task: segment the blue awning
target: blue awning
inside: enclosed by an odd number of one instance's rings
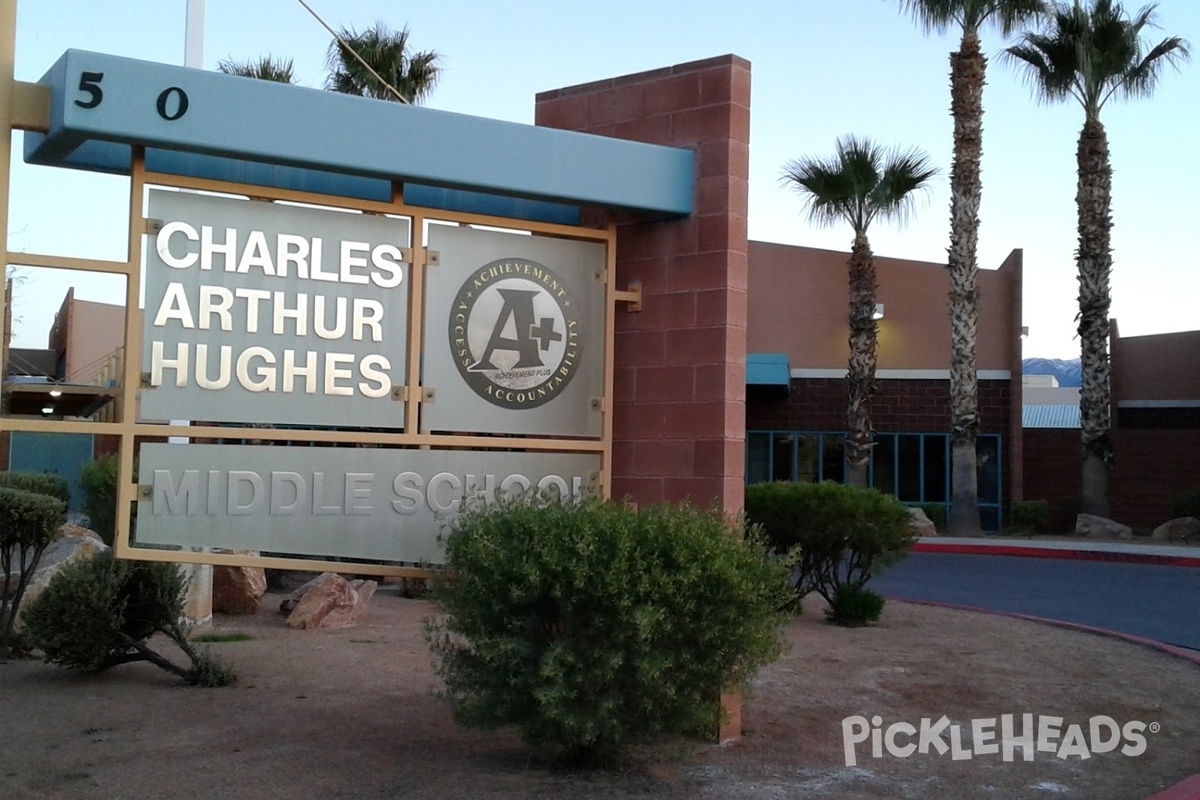
[[[790,371],[787,354],[748,354],[746,366],[746,385],[790,386]]]

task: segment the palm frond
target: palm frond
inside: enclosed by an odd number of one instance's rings
[[[988,24],[995,25],[1006,38],[1020,26],[1034,21],[1049,10],[1046,0],[900,0],[901,9],[908,12],[926,32],[944,32],[954,27],[977,32]]]
[[[1019,68],[1038,101],[1050,103],[1060,101],[1074,95],[1075,81],[1075,53],[1073,47],[1063,44],[1052,38],[1036,33],[1024,33],[1017,44],[1009,47],[1002,54],[1002,58],[1006,63]]]
[[[227,58],[218,62],[217,71],[227,74],[289,84],[295,84],[295,80],[292,59],[284,60],[267,55],[255,60],[237,61]]]
[[[1005,50],[1006,60],[1023,68],[1041,99],[1054,102],[1072,96],[1080,102],[1089,118],[1096,118],[1107,101],[1116,94],[1131,99],[1151,96],[1166,66],[1178,68],[1190,58],[1190,45],[1180,37],[1168,37],[1152,47],[1146,43],[1143,32],[1157,23],[1156,5],[1145,6],[1131,17],[1120,3],[1113,0],[1093,0],[1086,6],[1079,0],[1072,3],[1057,2],[1041,31],[1023,33],[1018,44]]]
[[[930,165],[928,156],[918,150],[889,150],[867,138],[848,135],[837,139],[835,154],[830,157],[808,157],[791,161],[785,167],[782,182],[799,192],[804,199],[806,216],[815,223],[826,226],[842,222],[849,224],[856,234],[865,234],[873,220],[879,217],[905,221],[916,194],[925,189],[937,170]]]
[[[380,20],[372,26],[360,32],[351,27],[341,29],[338,34],[341,40],[334,39],[328,48],[326,60],[327,71],[326,88],[333,91],[384,100],[396,100],[388,86],[394,88],[409,103],[421,102],[431,93],[441,75],[440,56],[434,51],[411,52],[409,44],[410,31],[407,26],[398,31],[391,30]],[[353,55],[356,54],[378,74],[378,79]]]
[[[902,225],[906,224],[915,208],[917,198],[928,192],[932,180],[938,173],[927,154],[915,148],[905,150],[893,150],[886,153],[883,172],[872,195],[872,205],[877,209],[876,216],[893,220]]]
[[[806,216],[816,224],[826,227],[842,222],[851,222],[853,215],[853,189],[850,181],[841,168],[841,163],[838,159],[808,157],[794,160],[785,165],[783,180],[800,194],[804,203]]]

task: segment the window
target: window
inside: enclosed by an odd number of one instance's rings
[[[843,434],[816,434],[797,432],[749,431],[747,435],[746,476],[747,483],[774,481],[793,481],[816,482],[827,480],[844,481],[845,474]]]
[[[950,497],[950,438],[948,434],[910,433],[877,433],[872,451],[869,484],[909,505],[929,503],[948,505]],[[844,482],[846,476],[844,432],[750,431],[747,435],[746,480],[751,483],[773,480],[792,480],[810,482],[829,480]],[[1001,511],[1002,451],[999,435],[980,435],[977,439],[978,492],[982,526],[985,531],[998,531],[1002,525]]]

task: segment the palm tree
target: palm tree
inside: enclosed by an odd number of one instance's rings
[[[248,60],[240,62],[229,59],[220,60],[217,66],[218,71],[227,74],[289,84],[296,83],[293,70],[293,62],[290,58],[286,61],[281,59],[277,60],[269,55],[256,60]]]
[[[1153,45],[1143,38],[1143,31],[1156,25],[1156,5],[1147,6],[1130,18],[1121,5],[1110,0],[1093,0],[1089,4],[1057,2],[1042,31],[1025,33],[1006,53],[1009,60],[1024,69],[1041,100],[1052,102],[1076,99],[1086,114],[1077,145],[1077,261],[1079,292],[1078,331],[1081,342],[1082,383],[1080,398],[1082,444],[1081,512],[1108,517],[1108,474],[1114,458],[1110,414],[1111,390],[1108,352],[1111,258],[1111,166],[1106,131],[1099,118],[1103,108],[1113,96],[1133,99],[1151,96],[1166,66],[1178,67],[1190,57],[1188,43],[1178,37],[1168,37]]]
[[[360,32],[342,28],[328,49],[326,88],[337,92],[406,103],[421,103],[432,91],[442,73],[438,54],[433,51],[411,52],[409,45],[409,28],[394,33],[378,20],[373,27]]]
[[[918,150],[889,150],[865,138],[848,136],[838,139],[834,156],[827,158],[802,158],[785,164],[783,182],[794,187],[804,198],[808,218],[821,226],[847,222],[855,232],[849,261],[849,300],[848,427],[850,432],[847,444],[848,484],[866,487],[873,434],[869,401],[875,390],[877,328],[874,315],[877,284],[873,256],[868,239],[868,228],[876,218],[893,219],[903,222],[911,210],[917,192],[925,189],[937,170],[930,165],[927,155]]]
[[[926,31],[943,32],[950,28],[961,29],[960,49],[950,55],[951,112],[954,123],[951,176],[950,237],[947,263],[951,288],[949,299],[951,339],[950,374],[951,444],[951,498],[948,533],[954,536],[976,536],[982,533],[979,511],[976,454],[976,438],[980,422],[976,355],[979,311],[977,285],[977,246],[982,185],[981,174],[983,98],[987,61],[981,50],[980,31],[986,24],[998,27],[1005,36],[1045,11],[1044,0],[901,0],[902,5]]]

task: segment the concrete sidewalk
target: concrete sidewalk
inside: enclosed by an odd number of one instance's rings
[[[920,537],[912,552],[951,553],[969,555],[991,555],[1151,564],[1200,568],[1200,547],[1157,543],[1147,544],[1127,540],[1063,539],[1046,540],[991,536],[975,538],[935,537]]]

